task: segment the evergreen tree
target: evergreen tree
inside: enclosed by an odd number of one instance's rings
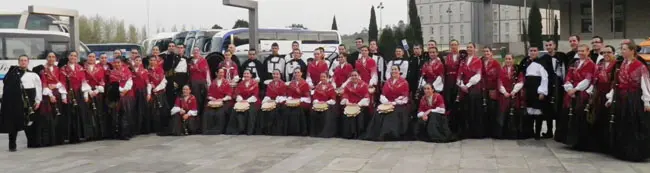
[[[219,26],[221,25],[215,24],[210,28],[213,29],[223,29],[223,27]]]
[[[177,26],[175,25],[173,25],[171,29],[171,32],[178,32]]]
[[[125,27],[124,21],[119,21],[116,27],[115,40],[114,38],[113,42],[118,43],[124,43],[128,41],[127,39],[127,35]]]
[[[249,27],[249,23],[247,21],[240,19],[238,19],[235,23],[233,27],[232,28],[232,29],[239,28],[245,28]]]
[[[138,43],[139,41],[137,28],[133,25],[131,25],[133,24],[129,25],[128,34],[128,39],[127,39],[129,43]]]
[[[423,36],[421,23],[420,18],[418,14],[417,7],[415,1],[416,0],[409,0],[408,9],[408,14],[410,21],[409,25],[411,29],[411,34],[407,35],[407,36],[412,43],[421,44],[423,43]]]
[[[140,39],[138,40],[145,40],[149,37],[148,36],[147,26],[145,25],[146,26],[142,26],[141,30],[139,34],[140,34]]]
[[[184,24],[183,23],[181,30],[182,31],[188,31],[186,29],[186,25]]]
[[[114,18],[112,18],[107,20],[103,23],[104,33],[104,37],[103,41],[104,43],[108,43],[115,42],[114,40],[115,40],[116,27],[116,23]]]
[[[394,55],[394,52],[398,42],[396,38],[394,37],[393,32],[394,32],[389,25],[383,29],[378,44],[379,42],[379,51],[385,55],[386,56],[390,56]]]
[[[543,45],[542,40],[543,42],[542,33],[542,19],[537,2],[537,1],[533,0],[531,8],[529,15],[528,31],[529,43],[531,47],[534,47],[543,48]]]
[[[369,36],[368,40],[377,40],[378,38],[378,29],[377,25],[376,16],[374,8],[374,6],[372,6],[371,9],[370,21],[369,26]]]
[[[336,23],[336,18],[334,15],[332,24],[331,29],[332,30],[338,30],[337,21]]]
[[[93,42],[90,37],[93,35],[91,25],[90,27],[90,23],[87,17],[82,15],[79,19],[79,31],[80,41],[84,42],[85,43],[89,43]]]
[[[555,15],[554,22],[554,31],[553,40],[556,45],[558,44],[559,38],[559,22],[557,16],[558,15]],[[556,48],[557,50],[557,47]]]
[[[97,15],[90,20],[92,20],[93,34],[93,39],[91,39],[97,41],[93,43],[104,43],[106,39],[106,38],[103,37],[103,28],[104,25],[102,24],[105,22],[103,18],[101,16]]]

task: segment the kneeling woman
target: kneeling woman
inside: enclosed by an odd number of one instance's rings
[[[370,140],[384,141],[387,140],[399,140],[407,131],[410,118],[407,112],[406,104],[408,103],[409,89],[409,85],[405,79],[401,78],[399,69],[396,65],[391,68],[391,78],[384,84],[380,98],[381,105],[378,108],[378,116],[373,116],[368,127],[365,139]]]
[[[367,117],[368,113],[368,107],[370,99],[369,88],[368,84],[362,81],[357,71],[353,71],[350,75],[350,82],[346,83],[343,87],[344,89],[341,102],[341,105],[344,105],[344,112],[345,116],[342,121],[340,132],[341,137],[351,139],[360,137],[365,130],[364,121]]]
[[[189,86],[185,85],[182,89],[182,96],[178,97],[175,101],[175,106],[171,110],[172,117],[170,120],[171,133],[176,136],[193,134],[197,131],[198,127],[198,117],[197,119],[198,111],[198,106],[197,99],[191,94],[191,90]]]
[[[222,134],[225,132],[228,122],[228,116],[233,105],[232,100],[232,88],[229,82],[225,77],[225,69],[219,69],[217,73],[217,78],[211,82],[208,92],[208,101],[206,109],[205,107],[202,123],[203,135],[215,135]]]
[[[287,98],[286,105],[287,107],[283,113],[288,116],[287,129],[288,135],[300,135],[302,136],[307,135],[307,111],[310,107],[311,103],[310,94],[310,88],[308,83],[302,77],[302,71],[298,68],[294,69],[293,77],[294,79],[289,84],[287,92]]]
[[[310,136],[317,137],[330,138],[336,136],[338,132],[338,128],[339,114],[337,106],[335,104],[336,97],[337,95],[334,86],[329,81],[327,73],[320,73],[320,83],[315,86],[313,93],[313,105],[310,114],[311,121],[310,122]]]
[[[251,135],[255,133],[256,127],[255,125],[257,120],[256,120],[260,103],[258,99],[259,95],[259,91],[258,82],[252,78],[252,74],[249,70],[245,70],[243,74],[244,78],[238,85],[235,91],[236,95],[236,103],[233,110],[230,115],[231,115],[228,125],[226,133],[233,135],[246,134]]]
[[[443,96],[438,93],[436,93],[431,84],[426,84],[424,87],[424,97],[420,100],[417,117],[418,117],[418,122],[415,128],[415,134],[419,140],[433,142],[449,142],[454,141],[453,134],[449,128],[448,124],[448,120],[445,114],[445,105]]]

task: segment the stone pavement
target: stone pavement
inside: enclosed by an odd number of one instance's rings
[[[568,172],[589,173],[593,172],[614,173],[650,173],[650,163],[632,163],[620,161],[606,155],[572,151],[551,140],[536,141],[532,140],[515,141],[511,140],[468,140],[452,143],[443,144],[419,142],[374,142],[338,139],[324,139],[304,137],[248,136],[210,136],[160,137],[152,135],[140,136],[129,141],[102,141],[35,149],[26,149],[24,135],[19,135],[19,152],[12,153],[6,152],[7,144],[7,135],[0,135],[0,172],[15,173],[57,172],[70,173],[92,172],[109,173],[146,172],[185,173],[355,173],[526,173],[559,173]]]

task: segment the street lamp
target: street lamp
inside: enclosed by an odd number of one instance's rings
[[[380,2],[380,4],[375,8],[379,9],[380,13],[379,20],[380,25],[379,23],[379,30],[382,31],[382,25],[383,27],[382,22],[383,24],[382,19],[382,12],[384,8],[383,3],[384,2]]]
[[[451,15],[452,11],[450,7],[449,6],[446,12],[448,15],[448,45],[450,46],[449,44],[451,40]]]

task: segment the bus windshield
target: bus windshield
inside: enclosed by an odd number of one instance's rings
[[[650,54],[650,46],[646,46],[648,47],[641,47],[641,49],[639,51],[640,54]]]
[[[186,50],[185,51],[185,55],[186,57],[190,57],[192,53],[193,50],[189,50],[193,47],[195,41],[193,40],[196,40],[192,37],[186,40],[185,45]]]

